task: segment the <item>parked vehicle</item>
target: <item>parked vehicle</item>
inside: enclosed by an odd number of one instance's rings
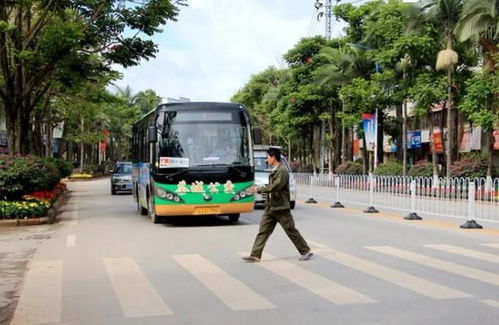
[[[132,176],[132,163],[127,161],[122,161],[116,163],[111,171],[111,194],[114,195],[119,192],[125,192],[131,194],[133,189]]]
[[[269,176],[272,167],[267,164],[266,157],[266,150],[270,147],[268,146],[255,145],[254,148],[255,179],[255,184],[258,186],[263,186],[268,184]],[[290,199],[290,205],[291,209],[294,209],[296,201],[297,194],[296,193],[296,182],[294,176],[286,158],[286,157],[281,154],[281,162],[288,169],[289,175]],[[255,206],[264,204],[266,199],[266,193],[260,194],[255,194]]]

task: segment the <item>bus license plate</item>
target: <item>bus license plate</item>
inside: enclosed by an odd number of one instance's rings
[[[220,213],[220,209],[217,207],[201,207],[195,209],[194,214],[218,214]]]

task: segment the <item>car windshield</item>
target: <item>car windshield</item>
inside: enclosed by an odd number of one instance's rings
[[[114,169],[114,173],[132,174],[132,165],[130,164],[116,164]]]

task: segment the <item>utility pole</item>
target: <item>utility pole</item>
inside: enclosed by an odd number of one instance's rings
[[[318,12],[317,17],[318,21],[323,15],[325,18],[325,36],[326,40],[331,40],[332,24],[332,0],[325,0],[324,3],[318,0],[316,0],[314,6]],[[320,174],[322,174],[324,169],[325,148],[324,144],[325,132],[325,121],[323,120],[321,121],[320,138]],[[329,165],[333,162],[329,161]],[[335,1],[339,2],[340,0]]]
[[[325,36],[327,40],[330,40],[331,38],[332,26],[332,0],[326,0],[325,3]]]

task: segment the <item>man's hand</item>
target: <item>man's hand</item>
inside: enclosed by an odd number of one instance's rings
[[[257,193],[257,188],[259,188],[255,185],[253,185],[251,189],[251,191],[253,194]]]

